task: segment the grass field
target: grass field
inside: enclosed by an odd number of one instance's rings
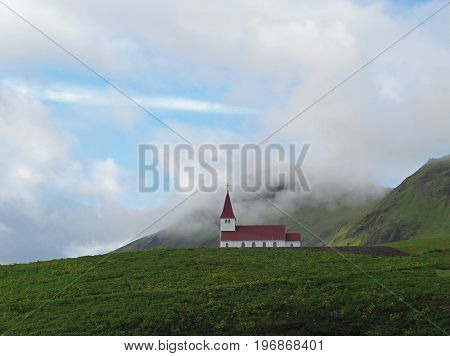
[[[66,290],[62,288],[100,261],[104,256],[87,257],[17,265],[0,266],[0,334],[61,335],[179,335],[211,334],[334,335],[412,335],[443,334],[450,331],[450,277],[450,254],[445,252],[407,257],[378,257],[358,255],[346,255],[349,259],[417,310],[412,309],[340,256],[334,254],[301,250],[267,249],[175,249],[113,254]]]
[[[383,244],[386,246],[392,247],[412,255],[417,255],[429,252],[438,251],[446,251],[450,250],[450,235],[446,234],[428,237],[418,238],[415,239],[399,241],[391,243]]]

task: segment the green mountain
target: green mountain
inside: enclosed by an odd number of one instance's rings
[[[353,224],[340,231],[334,243],[338,245],[353,244],[369,245],[388,244],[414,250],[413,246],[421,250],[427,247],[446,249],[450,247],[450,155],[437,159],[432,159],[383,198],[374,208]]]
[[[322,204],[302,207],[293,211],[291,215],[297,222],[291,221],[293,220],[284,216],[279,218],[279,223],[285,224],[288,230],[299,230],[302,232],[303,246],[321,246],[329,244],[341,230],[360,219],[376,205],[382,198],[382,196],[375,197],[369,197],[356,203],[341,203],[331,206],[328,204]],[[315,233],[319,238],[312,235],[307,231],[298,226],[298,222],[302,223]]]

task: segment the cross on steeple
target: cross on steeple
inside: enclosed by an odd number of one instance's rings
[[[231,184],[228,183],[224,186],[226,186],[227,192],[229,192],[229,188],[231,187]]]

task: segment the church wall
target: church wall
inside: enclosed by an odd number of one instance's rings
[[[266,242],[266,247],[273,247],[273,244],[274,240],[260,241],[249,241],[222,241],[220,243],[220,247],[226,247],[226,243],[228,243],[228,247],[231,248],[241,248],[241,246],[242,242],[246,243],[245,244],[245,248],[250,248],[252,247],[252,243],[255,242],[255,247],[263,247],[263,243]],[[286,242],[283,240],[276,240],[277,244],[277,247],[285,247],[290,246],[290,244],[286,246]],[[293,245],[296,247],[300,247],[299,243],[297,242],[298,246]]]
[[[300,247],[301,245],[300,241],[285,241],[285,247]],[[292,244],[293,246],[290,245]]]

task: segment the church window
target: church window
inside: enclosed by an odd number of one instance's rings
[[[225,247],[228,248],[229,246],[228,242],[227,244],[226,242]]]
[[[241,247],[245,247],[245,243],[243,241],[241,244]]]
[[[266,242],[263,242],[263,247],[266,247]]]
[[[277,243],[275,242],[273,242],[273,247],[277,247]]]
[[[252,247],[256,247],[256,243],[254,242],[252,242]]]

